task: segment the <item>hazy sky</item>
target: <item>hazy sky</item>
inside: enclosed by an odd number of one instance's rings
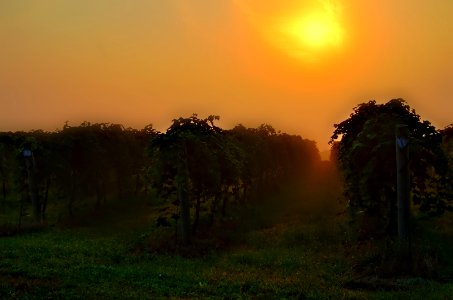
[[[230,128],[239,122],[252,127],[266,122],[283,131],[316,140],[320,149],[326,149],[334,124],[344,120],[356,104],[375,99],[381,102],[402,96],[424,118],[441,128],[453,122],[453,37],[453,0],[386,0],[374,1],[352,0],[290,0],[130,0],[0,0],[0,131],[39,129],[53,130],[62,127],[65,121],[77,126],[84,120],[95,122],[112,122],[138,128],[152,122],[157,129],[166,130],[173,118],[197,113],[202,117],[212,114],[221,115],[221,127]]]

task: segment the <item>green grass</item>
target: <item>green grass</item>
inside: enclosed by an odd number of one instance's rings
[[[406,285],[411,289],[390,292],[350,290],[343,287],[344,283],[350,279],[350,264],[341,251],[294,229],[290,232],[282,232],[281,239],[276,238],[270,230],[250,232],[251,242],[225,253],[215,253],[199,258],[186,258],[176,255],[143,254],[135,256],[131,250],[132,241],[118,240],[114,236],[96,237],[84,231],[55,229],[50,231],[0,239],[0,299],[62,298],[67,299],[140,299],[179,298],[206,298],[319,299],[449,299],[453,293],[453,285],[418,279],[407,279]]]
[[[333,211],[326,215],[309,213],[315,211],[304,204],[280,208],[278,214],[263,202],[259,210],[251,209],[261,217],[246,219],[237,227],[221,234],[229,236],[229,246],[219,249],[213,248],[200,256],[185,257],[177,252],[147,252],[147,246],[162,237],[163,230],[152,230],[153,209],[145,210],[138,216],[132,211],[101,218],[84,227],[66,228],[53,227],[44,231],[9,237],[0,238],[0,299],[424,299],[453,299],[453,285],[420,278],[402,278],[397,282],[401,288],[387,291],[350,288],[345,288],[354,276],[354,252],[348,252],[344,245],[345,233]],[[451,220],[443,224],[444,233],[451,229]],[[212,234],[220,233],[219,226]]]

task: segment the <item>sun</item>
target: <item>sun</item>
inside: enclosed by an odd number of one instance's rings
[[[338,28],[334,22],[327,17],[319,16],[312,16],[307,18],[301,25],[293,29],[296,36],[302,42],[309,46],[316,47],[321,47],[325,46],[338,44],[339,40],[339,32]]]
[[[234,0],[237,6],[244,14],[244,15],[270,44],[284,53],[303,62],[318,62],[325,61],[329,58],[337,57],[346,47],[343,14],[343,6],[341,0],[302,0],[292,1],[268,0],[264,2],[259,0]]]
[[[331,52],[340,48],[343,42],[342,29],[337,16],[331,10],[327,9],[326,10],[308,14],[304,12],[294,16],[289,17],[289,20],[280,25],[279,33],[283,42],[281,44],[288,53],[294,56],[309,58],[319,57],[323,53]]]

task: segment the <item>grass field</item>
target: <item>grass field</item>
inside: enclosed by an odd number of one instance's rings
[[[350,284],[357,274],[354,270],[355,255],[345,244],[345,231],[341,221],[335,217],[335,211],[325,214],[315,213],[326,208],[321,202],[315,207],[282,205],[280,209],[264,205],[252,212],[256,217],[246,220],[235,226],[218,226],[211,230],[223,238],[206,239],[203,234],[194,242],[205,246],[192,248],[187,251],[151,251],[150,249],[170,232],[152,227],[155,208],[149,207],[142,208],[139,215],[132,212],[123,213],[121,218],[116,215],[94,221],[84,226],[54,227],[38,232],[0,238],[0,299],[453,299],[453,284],[415,277],[393,280],[391,285],[377,284],[368,287]],[[306,197],[330,197],[329,191],[323,191],[324,195],[306,195]]]

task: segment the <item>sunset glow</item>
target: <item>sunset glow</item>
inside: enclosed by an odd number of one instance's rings
[[[332,41],[335,41],[335,35],[333,34],[334,28],[328,21],[321,18],[314,17],[306,21],[301,28],[296,27],[296,30],[301,32],[301,38],[307,43],[312,46],[317,46],[315,47],[323,46]]]
[[[341,22],[341,7],[340,2],[314,0],[310,1],[295,2],[291,5],[276,5],[276,11],[261,11],[257,8],[263,5],[253,1],[237,1],[239,6],[251,22],[259,31],[263,32],[263,37],[270,42],[271,45],[281,50],[288,55],[304,62],[310,62],[319,61],[323,59],[327,53],[331,54],[339,50],[342,45],[343,39],[343,30]]]
[[[282,33],[293,39],[295,44],[292,50],[290,45],[287,46],[287,51],[301,57],[306,59],[310,58],[314,59],[320,56],[322,52],[327,52],[332,50],[341,46],[342,40],[342,30],[339,21],[340,16],[339,11],[331,2],[321,2],[321,7],[316,12],[302,12],[298,15],[291,17],[289,21],[282,26]]]
[[[333,17],[326,14],[312,14],[304,17],[297,17],[286,24],[282,26],[282,34],[286,36],[289,40],[286,46],[286,51],[291,54],[304,58],[304,55],[311,55],[316,56],[316,53],[320,54],[320,52],[329,51],[341,46],[342,37],[341,36],[341,30],[338,24]]]
[[[171,119],[196,113],[203,115],[215,114],[221,116],[221,125],[229,128],[240,122],[251,127],[267,122],[280,130],[317,140],[321,149],[325,149],[334,125],[349,115],[352,106],[374,98],[382,103],[392,98],[405,98],[418,113],[441,128],[452,122],[451,79],[453,75],[453,41],[450,37],[453,27],[451,16],[453,1],[382,1],[376,2],[353,0],[236,0],[226,1],[196,0],[136,1],[132,2],[103,0],[89,1],[23,1],[0,1],[0,35],[2,42],[0,49],[0,130],[57,129],[67,121],[76,125],[83,121],[120,123],[137,128],[149,123],[164,131]]]
[[[308,18],[301,27],[298,26],[294,29],[300,31],[300,38],[304,40],[308,44],[315,47],[320,47],[328,45],[338,45],[340,41],[340,37],[339,30],[336,25],[333,21],[327,18],[323,18],[322,16],[314,16]]]

